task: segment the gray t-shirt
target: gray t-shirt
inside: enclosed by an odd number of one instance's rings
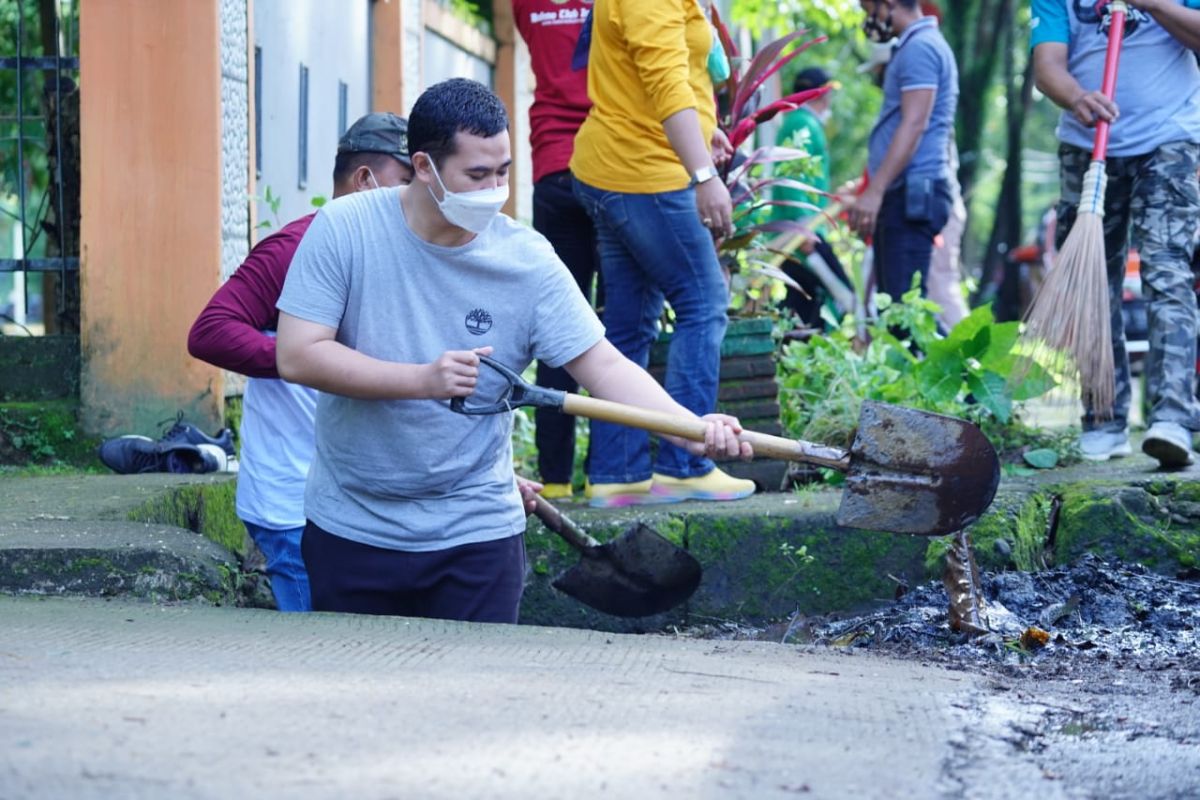
[[[1111,128],[1108,156],[1125,157],[1149,154],[1162,145],[1178,141],[1200,142],[1200,73],[1193,52],[1161,26],[1150,14],[1130,7],[1120,57],[1115,96],[1120,115]],[[1104,16],[1096,10],[1095,3],[1061,0],[1033,0],[1031,46],[1052,42],[1068,44],[1068,69],[1085,90],[1101,89],[1108,34]],[[1070,111],[1063,110],[1056,134],[1062,142],[1091,152],[1096,129],[1083,126]],[[1195,4],[1178,0],[1179,6]]]
[[[901,120],[901,102],[903,93],[920,89],[931,89],[935,91],[934,103],[927,127],[909,164],[892,186],[899,185],[909,175],[937,178],[949,178],[948,143],[953,127],[959,91],[957,67],[953,53],[938,29],[936,18],[924,17],[908,27],[901,36],[885,73],[883,102],[879,116],[869,138],[868,171],[873,177],[881,165]]]
[[[399,201],[400,188],[350,194],[326,205],[315,218],[294,256],[277,308],[291,315],[336,329],[336,341],[374,358],[403,363],[430,363],[446,351],[492,346],[495,359],[521,373],[534,358],[557,367],[579,356],[603,338],[603,327],[548,242],[538,233],[501,215],[467,245],[445,248],[422,240],[410,230]],[[316,413],[316,452],[305,489],[305,516],[332,533],[368,545],[406,551],[433,551],[520,534],[526,518],[514,482],[511,447],[512,415],[466,416],[452,412],[446,400],[359,400],[321,392]],[[493,371],[483,368],[476,403],[495,398],[503,385]]]

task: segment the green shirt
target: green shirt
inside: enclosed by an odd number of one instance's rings
[[[816,159],[816,173],[804,177],[803,181],[822,191],[829,191],[831,180],[827,139],[822,122],[811,110],[802,107],[783,116],[776,140],[777,146],[787,146],[804,141],[803,131],[808,131],[807,141],[803,145],[809,154]],[[822,208],[827,204],[827,197],[777,185],[772,191],[772,199],[809,203]],[[812,212],[800,208],[788,206],[771,206],[771,218],[775,220],[786,219],[798,220],[812,216]]]

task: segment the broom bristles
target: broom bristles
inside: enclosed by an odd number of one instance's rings
[[[1110,300],[1104,244],[1103,215],[1089,208],[1080,210],[1055,264],[1035,298],[1026,316],[1026,325],[1022,338],[1029,350],[1057,364],[1066,374],[1077,373],[1084,407],[1100,419],[1112,418],[1114,398],[1114,363],[1111,339]]]

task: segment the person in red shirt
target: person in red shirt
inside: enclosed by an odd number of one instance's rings
[[[241,467],[238,479],[236,509],[251,536],[264,554],[277,606],[282,611],[311,611],[309,583],[299,544],[305,525],[304,488],[309,465],[313,457],[316,390],[281,380],[276,367],[275,332],[279,315],[276,304],[297,247],[316,213],[294,220],[257,244],[227,282],[221,286],[195,321],[188,336],[188,353],[213,365],[249,376],[243,402]],[[408,153],[406,121],[390,113],[371,113],[356,121],[340,139],[333,175],[333,197],[381,187],[393,187],[410,183],[414,175]]]
[[[550,241],[557,255],[568,267],[585,296],[590,297],[593,278],[600,276],[593,221],[573,194],[568,164],[573,153],[575,135],[592,106],[587,94],[587,70],[572,68],[572,59],[584,22],[593,5],[592,0],[512,0],[516,27],[529,48],[536,84],[530,118],[534,186],[533,205],[533,227]],[[570,497],[574,457],[575,418],[539,408],[535,414],[539,474],[544,485],[543,497]],[[579,387],[564,369],[551,368],[538,362],[537,384],[574,393]]]

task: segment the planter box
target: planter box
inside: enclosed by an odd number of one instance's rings
[[[772,322],[769,318],[731,319],[721,349],[721,364],[717,411],[737,416],[746,429],[777,436],[782,433],[776,380],[775,343],[772,337]],[[787,462],[773,459],[756,459],[750,462],[736,461],[721,462],[722,469],[733,475],[754,480],[762,491],[779,491],[783,485],[787,472]],[[664,377],[671,334],[664,331],[652,348],[649,371],[661,383]]]

